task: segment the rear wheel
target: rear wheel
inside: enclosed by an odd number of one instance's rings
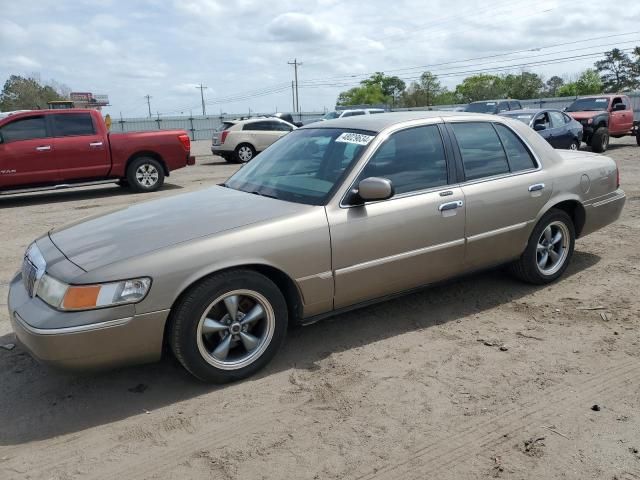
[[[241,163],[246,163],[252,160],[256,153],[254,148],[251,144],[244,143],[237,146],[235,150],[235,160]]]
[[[595,132],[591,140],[591,147],[594,152],[598,153],[602,153],[606,151],[608,147],[609,143],[609,135],[608,128],[604,127],[599,127]]]
[[[575,231],[573,223],[568,214],[562,210],[552,209],[543,216],[534,229],[524,252],[518,260],[511,265],[511,272],[520,279],[526,282],[534,284],[545,284],[553,282],[562,275],[567,268],[573,254],[575,242]]]
[[[165,176],[163,167],[160,162],[150,157],[139,157],[131,162],[127,170],[127,177],[126,181],[131,189],[136,192],[152,192],[157,190],[163,185]]]
[[[184,295],[172,310],[170,342],[174,354],[188,371],[203,381],[221,383],[248,377],[266,365],[275,355],[285,337],[288,319],[286,301],[277,286],[265,276],[249,270],[238,270],[218,274],[206,279]]]

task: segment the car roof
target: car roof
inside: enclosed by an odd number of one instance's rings
[[[450,119],[482,119],[487,120],[500,117],[492,115],[464,112],[428,111],[407,111],[405,112],[389,112],[371,115],[356,116],[329,120],[321,122],[315,122],[302,127],[300,129],[319,128],[341,128],[379,132],[391,126],[414,120],[439,119],[449,118]]]
[[[516,114],[534,114],[542,112],[553,111],[559,112],[563,113],[558,109],[550,108],[526,108],[524,109],[519,109],[502,112],[501,111],[500,115],[510,116]]]

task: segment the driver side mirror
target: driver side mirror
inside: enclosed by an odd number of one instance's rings
[[[389,179],[377,177],[369,177],[360,181],[357,188],[352,191],[350,203],[355,204],[361,204],[368,201],[376,201],[385,200],[391,198],[395,193],[392,183]]]
[[[613,111],[621,111],[626,109],[626,105],[623,103],[619,103],[615,105],[614,104]]]
[[[545,125],[541,123],[538,123],[534,125],[534,130],[537,131],[542,131],[546,129],[546,127]]]

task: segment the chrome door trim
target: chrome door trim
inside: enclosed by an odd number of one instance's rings
[[[326,280],[332,278],[333,276],[333,272],[331,271],[327,271],[325,272],[324,272],[299,278],[298,278],[294,281],[298,282],[302,282],[314,279]]]
[[[528,187],[528,191],[530,192],[534,192],[543,190],[546,186],[544,183],[536,183],[538,184],[534,184]]]
[[[481,233],[473,236],[467,237],[467,242],[472,242],[485,239],[494,236],[525,228],[530,222],[521,222],[523,223],[514,224],[509,226],[494,230]]]
[[[465,238],[456,240],[422,248],[384,257],[335,270],[335,276],[351,273],[365,269],[408,258],[423,254],[457,246],[464,245]]]
[[[441,212],[456,209],[462,207],[464,204],[464,202],[460,200],[457,201],[455,201],[444,203],[440,205],[439,204],[438,210]]]
[[[37,151],[50,151],[51,149],[51,145],[45,145],[43,146],[39,146],[34,149]]]
[[[89,143],[89,146],[92,147],[98,147],[103,146],[103,142],[101,141],[97,142],[93,142]]]

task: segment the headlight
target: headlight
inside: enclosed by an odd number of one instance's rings
[[[145,297],[151,284],[151,279],[143,278],[93,285],[67,285],[46,274],[39,280],[37,295],[44,301],[53,307],[63,310],[86,310],[139,302]]]

